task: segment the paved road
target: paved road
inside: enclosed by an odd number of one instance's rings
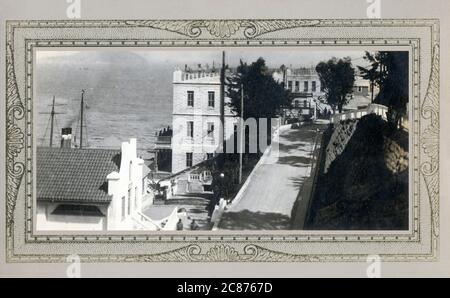
[[[223,215],[219,225],[219,229],[287,229],[289,225],[289,221],[294,203],[304,180],[310,176],[311,172],[311,159],[318,128],[321,131],[325,126],[317,124],[304,126],[299,129],[287,129],[280,131],[279,142],[279,157],[277,158],[272,155],[268,156],[267,161],[258,168],[254,170],[250,181],[241,198],[236,200]]]

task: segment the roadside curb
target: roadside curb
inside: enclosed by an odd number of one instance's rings
[[[271,153],[272,149],[272,142],[266,149],[263,154],[259,161],[257,163],[248,177],[233,200],[229,205],[225,206],[225,208],[219,215],[217,220],[212,229],[213,230],[217,230],[223,213],[225,212],[225,209],[229,209],[236,205],[242,198],[252,179],[255,174],[256,170],[260,168],[262,166],[261,165],[265,164],[268,157]],[[274,137],[278,135],[279,138],[280,131],[281,132],[290,129],[291,125],[291,124],[287,125],[283,125],[278,128],[274,133],[273,135]]]

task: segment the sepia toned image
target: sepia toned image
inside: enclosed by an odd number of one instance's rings
[[[36,165],[35,231],[121,231],[125,233],[131,231],[208,231],[212,232],[294,230],[321,231],[408,231],[411,227],[411,212],[409,163],[410,75],[410,52],[369,48],[335,50],[258,48],[107,49],[98,47],[93,49],[72,48],[62,49],[39,48],[34,55],[34,90]]]
[[[131,18],[115,19],[107,16],[103,19],[60,20],[50,17],[46,20],[10,19],[6,22],[6,105],[6,188],[5,211],[5,251],[7,263],[52,264],[61,263],[82,264],[83,270],[98,263],[109,267],[127,262],[125,269],[146,263],[169,273],[171,266],[162,266],[164,262],[183,263],[232,263],[305,263],[295,268],[307,274],[314,271],[304,268],[326,268],[359,270],[365,277],[367,264],[410,264],[439,262],[445,228],[440,193],[440,159],[441,50],[440,19],[327,19],[301,18],[279,19],[167,19]]]

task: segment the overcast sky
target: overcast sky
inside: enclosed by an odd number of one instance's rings
[[[362,59],[365,51],[353,51],[343,50],[323,51],[286,48],[231,48],[225,50],[226,54],[226,63],[233,67],[238,65],[240,59],[249,63],[255,61],[258,57],[263,57],[269,67],[276,68],[283,64],[287,66],[299,67],[300,66],[314,66],[321,61],[327,60],[333,57],[341,58],[349,56],[352,59],[354,66],[359,65],[366,66],[367,62]],[[136,54],[144,58],[151,64],[164,64],[171,67],[179,66],[183,68],[185,64],[192,66],[209,64],[211,67],[214,61],[216,66],[220,66],[222,51],[215,49],[180,49],[168,48],[163,50],[159,49],[144,49],[140,50],[132,49],[101,49],[77,51],[53,51],[41,50],[37,51],[37,62],[47,63],[64,61],[71,62],[71,56],[84,52],[84,56],[90,56],[89,52],[98,56],[103,51],[125,51]]]

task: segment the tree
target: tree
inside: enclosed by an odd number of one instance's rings
[[[370,67],[365,68],[365,67],[358,66],[358,68],[361,74],[362,74],[362,78],[370,81],[371,101],[373,104],[374,100],[374,89],[375,85],[379,85],[380,79],[380,73],[379,68],[380,64],[379,59],[379,55],[377,54],[374,55],[366,51],[365,54],[364,59],[368,61],[370,63]]]
[[[388,121],[398,128],[402,118],[406,115],[409,96],[409,54],[405,51],[390,51],[388,52],[379,52],[380,68],[380,91],[375,100],[376,103],[383,104],[389,108],[388,115]]]
[[[264,58],[260,58],[249,65],[241,60],[236,73],[228,78],[227,91],[227,95],[231,100],[230,104],[232,111],[242,116],[241,105],[241,85],[244,89],[244,108],[243,119],[253,118],[257,120],[258,126],[258,137],[259,135],[259,119],[263,118],[270,119],[279,116],[282,106],[289,104],[289,92],[284,88],[282,84],[277,83],[267,69]],[[270,128],[268,131],[268,137],[270,137]]]
[[[316,70],[319,76],[322,85],[324,89],[327,102],[333,109],[335,112],[336,106],[341,114],[344,105],[348,103],[347,95],[352,94],[355,80],[355,71],[352,66],[351,59],[347,57],[339,60],[334,57],[326,62],[321,62],[316,66]]]
[[[371,81],[371,87],[378,85],[381,91],[374,99],[372,90],[372,102],[384,105],[388,107],[388,121],[395,127],[399,127],[400,122],[407,112],[407,106],[409,95],[409,59],[408,52],[404,51],[382,51],[372,54],[366,52],[364,58],[371,63],[369,68],[358,67],[363,75],[362,77]]]

